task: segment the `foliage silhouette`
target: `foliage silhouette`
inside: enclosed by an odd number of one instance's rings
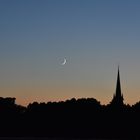
[[[109,138],[128,139],[140,138],[139,128],[140,124],[140,102],[138,102],[132,106],[124,104],[120,106],[113,105],[111,101],[108,105],[101,105],[100,102],[93,98],[85,98],[77,99],[73,98],[69,100],[57,102],[39,103],[35,102],[31,103],[26,107],[15,104],[15,98],[4,98],[0,97],[0,118],[1,122],[0,127],[0,136],[2,137],[7,136],[12,137],[26,136],[47,137],[80,138]]]

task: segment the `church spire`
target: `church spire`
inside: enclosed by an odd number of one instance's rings
[[[112,105],[118,106],[122,106],[123,104],[123,96],[121,92],[121,87],[120,78],[119,65],[118,67],[118,73],[117,78],[116,89],[116,93],[115,93],[111,102]]]
[[[120,78],[119,65],[118,67],[118,73],[117,78],[116,91],[116,95],[117,97],[121,97],[121,87]]]

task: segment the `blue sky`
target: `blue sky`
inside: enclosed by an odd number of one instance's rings
[[[125,98],[125,102],[130,104],[134,103],[140,99],[139,87],[140,80],[139,76],[140,70],[140,54],[139,56],[140,48],[140,8],[140,2],[137,0],[119,0],[115,1],[111,0],[49,0],[26,0],[22,1],[16,0],[0,0],[0,68],[1,66],[0,75],[0,96],[13,96],[17,98],[17,103],[26,104],[35,100],[40,101],[56,101],[74,97],[94,97],[101,101],[102,104],[107,103],[111,100],[112,96],[115,91],[116,77],[118,64],[120,65],[120,69],[122,85],[122,89]],[[63,66],[61,64],[65,57],[67,60],[67,64]]]

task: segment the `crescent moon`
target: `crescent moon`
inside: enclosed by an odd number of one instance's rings
[[[64,60],[62,64],[60,65],[65,65],[67,61],[64,57]]]

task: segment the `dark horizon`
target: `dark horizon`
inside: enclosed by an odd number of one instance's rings
[[[132,106],[126,105],[116,100],[116,96],[115,95],[110,104],[106,105],[101,105],[100,102],[93,98],[83,99],[85,98],[78,99],[74,99],[68,100],[64,102],[60,102],[56,103],[57,102],[39,103],[35,102],[25,107],[15,104],[15,98],[0,98],[0,119],[4,121],[2,121],[0,127],[0,137],[8,137],[12,138],[17,137],[34,137],[61,138],[65,139],[78,138],[87,139],[87,138],[110,139],[119,139],[128,140],[128,139],[132,140],[136,138],[140,138],[139,128],[140,124],[139,118],[140,116],[140,102]]]

